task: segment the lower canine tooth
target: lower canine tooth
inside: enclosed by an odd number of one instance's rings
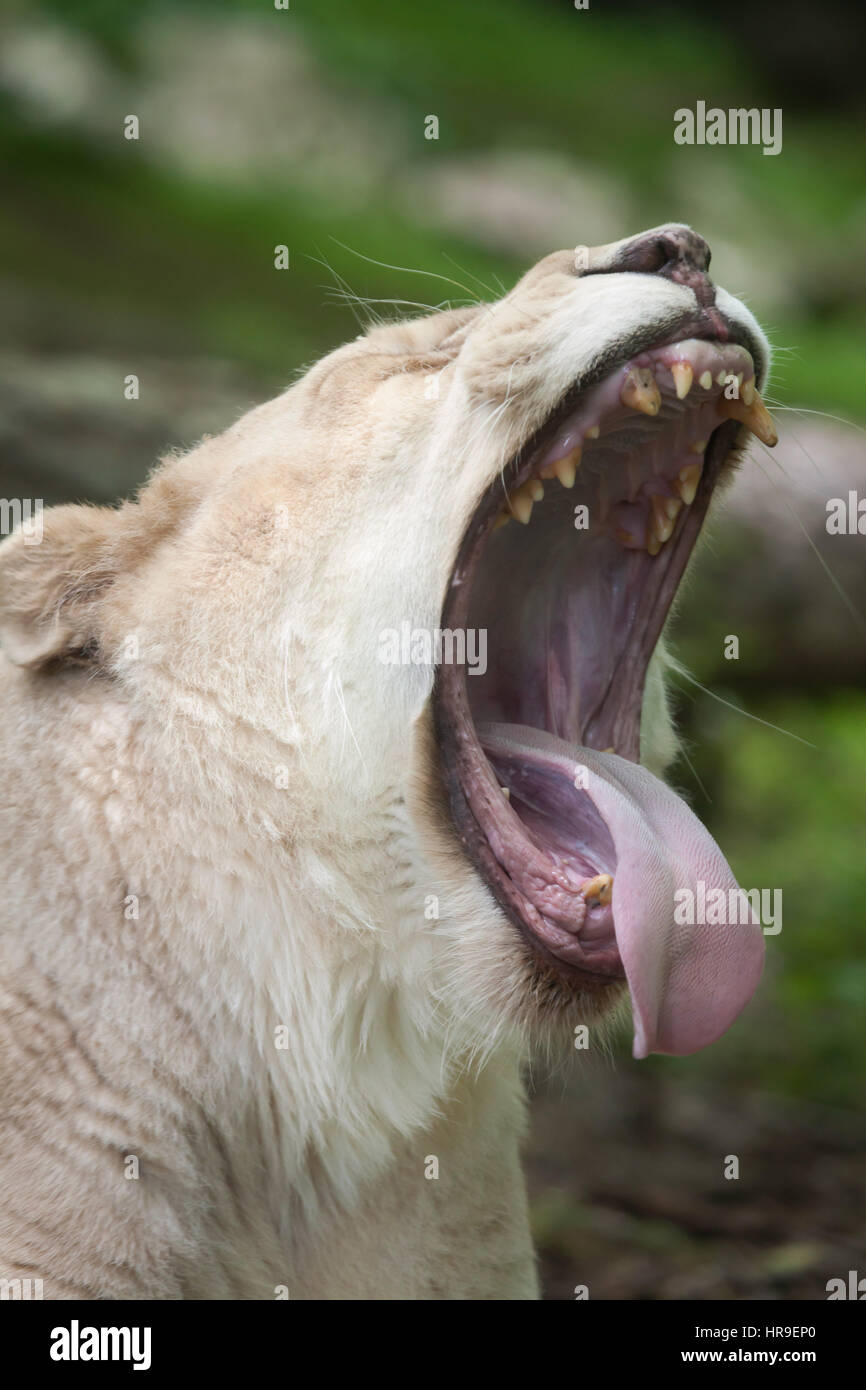
[[[759,395],[756,391],[750,405],[740,398],[728,399],[723,396],[717,401],[717,413],[725,418],[733,418],[744,424],[768,447],[773,447],[779,440],[772,418],[763,403]]]
[[[695,498],[702,471],[702,463],[695,463],[684,466],[679,472],[676,486],[680,496],[686,505],[691,505]]]
[[[667,499],[657,495],[652,495],[652,535],[663,544],[670,538],[674,527],[674,520],[668,515],[667,506]]]
[[[689,362],[674,362],[670,369],[674,382],[678,399],[684,399],[688,394],[691,388],[693,380],[693,370]]]
[[[612,896],[613,878],[610,874],[600,874],[581,885],[582,894],[587,902],[597,902],[603,905],[609,905]]]
[[[657,416],[661,403],[661,394],[652,372],[647,368],[631,368],[627,374],[620,393],[620,400],[622,404],[650,416]]]

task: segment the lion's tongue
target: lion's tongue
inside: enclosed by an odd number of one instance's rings
[[[742,1010],[756,988],[762,969],[765,944],[759,923],[738,924],[739,913],[720,913],[733,924],[679,924],[674,921],[675,893],[686,889],[694,895],[695,917],[714,889],[728,894],[737,887],[730,868],[710,834],[679,796],[644,768],[623,758],[567,743],[551,735],[522,725],[487,725],[479,731],[488,757],[520,760],[548,773],[557,773],[585,789],[607,826],[616,852],[612,907],[617,946],[630,989],[634,1020],[634,1056],[643,1058],[651,1052],[681,1055],[694,1052],[718,1038]]]

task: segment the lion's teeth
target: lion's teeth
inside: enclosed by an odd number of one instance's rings
[[[529,523],[532,513],[534,500],[529,490],[530,484],[524,484],[509,498],[509,506],[512,514],[516,520],[525,525]]]
[[[684,466],[679,472],[677,482],[675,486],[683,502],[687,505],[691,505],[696,495],[702,471],[702,463],[695,463]]]
[[[690,446],[690,452],[701,455],[703,455],[706,449],[708,443],[708,439],[702,439],[704,440],[697,441]]]
[[[584,898],[588,903],[598,903],[602,905],[607,905],[611,902],[613,882],[613,877],[609,874],[600,874],[585,882],[581,886],[581,891]]]
[[[574,486],[577,468],[580,464],[582,451],[578,445],[567,457],[557,460],[554,466],[555,473],[563,487],[570,489]]]
[[[661,394],[652,372],[646,368],[631,368],[627,374],[620,393],[621,404],[653,417],[658,414],[661,404]]]
[[[510,513],[504,510],[498,514],[494,523],[493,532],[508,524],[512,518]]]
[[[733,418],[744,424],[768,447],[773,447],[778,441],[778,436],[771,416],[764,405],[759,394],[755,391],[753,400],[748,404],[741,398],[728,399],[722,395],[717,402],[717,411],[723,418]]]
[[[691,388],[693,380],[693,370],[689,362],[673,362],[670,369],[674,382],[678,399],[684,399],[688,394]]]
[[[755,399],[756,391],[754,380],[744,381],[740,392],[740,397],[747,406],[751,405]]]
[[[665,501],[665,507],[668,518],[675,521],[682,508],[683,503],[681,499],[677,498],[667,498]]]
[[[652,514],[651,533],[657,540],[663,544],[669,539],[673,532],[675,513],[673,518],[669,516],[666,504],[668,500],[658,495],[653,495],[651,500]]]
[[[720,387],[726,384],[729,374],[726,369],[722,369],[716,376],[716,382]]]
[[[504,796],[506,800],[510,800],[510,788],[504,786],[500,786],[500,789]]]
[[[711,389],[713,382],[712,374],[709,370],[705,370],[701,375],[699,379],[699,384],[703,390],[707,390]]]
[[[594,425],[586,431],[585,438],[590,439],[595,439],[599,437],[600,432],[600,428],[598,425]]]
[[[533,502],[538,502],[544,499],[544,488],[542,482],[538,479],[532,479],[525,485],[530,497]]]

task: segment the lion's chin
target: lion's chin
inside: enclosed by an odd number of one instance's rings
[[[773,425],[756,392],[754,359],[744,346],[705,338],[652,345],[562,404],[524,450],[491,482],[461,542],[442,618],[442,630],[472,633],[487,657],[473,669],[443,661],[433,702],[438,753],[457,842],[512,924],[533,964],[533,979],[546,979],[568,1008],[577,994],[606,1005],[627,982],[635,1024],[634,1052],[690,1053],[719,1037],[744,1006],[757,984],[764,956],[760,928],[677,927],[674,910],[678,892],[737,889],[731,871],[709,834],[680,799],[639,764],[642,705],[648,666],[720,477],[729,464],[741,423],[773,444]]]

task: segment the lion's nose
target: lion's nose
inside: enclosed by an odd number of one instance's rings
[[[625,272],[658,274],[693,290],[701,303],[713,302],[714,290],[707,276],[711,255],[707,241],[684,224],[665,224],[618,242],[595,248],[579,247],[575,249],[575,271],[584,275]]]
[[[662,274],[674,279],[708,271],[711,253],[707,242],[689,227],[679,224],[668,224],[615,244],[611,249],[614,253],[610,263],[604,268],[610,271],[627,271]]]

